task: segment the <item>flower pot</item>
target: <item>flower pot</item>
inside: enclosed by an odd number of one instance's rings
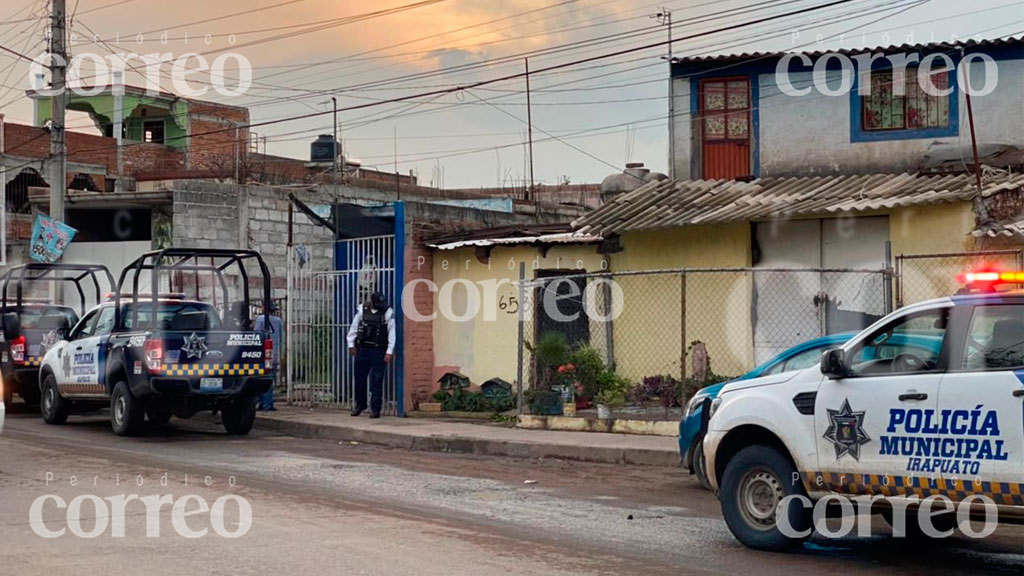
[[[610,406],[602,404],[597,404],[597,414],[599,419],[611,419],[612,412]]]
[[[566,416],[572,417],[576,415],[576,404],[573,402],[567,402],[563,404],[563,415]]]

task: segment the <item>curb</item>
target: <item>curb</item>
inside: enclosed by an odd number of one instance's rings
[[[679,422],[673,421],[641,420],[624,418],[612,419],[605,419],[559,416],[521,415],[517,417],[517,428],[525,429],[582,432],[596,432],[626,434],[646,436],[679,437]]]
[[[677,467],[681,464],[678,452],[670,451],[629,448],[591,447],[575,445],[543,444],[528,442],[502,441],[456,436],[418,436],[288,420],[259,416],[259,427],[288,435],[304,438],[363,443],[417,451],[501,456],[517,458],[549,458],[602,463]]]

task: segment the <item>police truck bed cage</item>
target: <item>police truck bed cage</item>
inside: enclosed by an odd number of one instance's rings
[[[74,285],[81,301],[81,312],[83,316],[87,310],[86,297],[82,287],[82,281],[87,278],[91,279],[98,299],[103,294],[97,274],[102,274],[110,287],[114,286],[114,277],[105,266],[96,264],[44,263],[29,263],[9,268],[0,279],[0,309],[6,309],[8,305],[8,294],[11,281],[15,280],[15,305],[19,310],[25,301],[32,300],[24,298],[23,293],[24,282],[49,282],[54,283],[67,282]]]
[[[248,260],[255,260],[263,279],[263,301],[268,304],[271,300],[270,275],[268,267],[259,252],[250,250],[169,248],[146,253],[124,268],[117,283],[114,297],[115,303],[115,326],[122,327],[121,310],[121,294],[131,294],[132,312],[132,327],[137,326],[139,294],[139,279],[143,271],[150,271],[154,288],[150,297],[155,311],[160,297],[160,281],[163,271],[208,272],[215,274],[223,294],[223,300],[226,306],[230,299],[228,288],[223,276],[224,271],[232,266],[237,265],[242,281],[242,294],[245,305],[242,310],[248,322],[250,296],[249,291],[249,274],[245,264]],[[129,272],[134,272],[130,292],[125,290],[125,285]],[[200,258],[210,258],[210,264],[200,263]],[[269,310],[265,309],[264,314],[269,326]],[[151,325],[156,318],[155,314],[150,316]],[[220,265],[212,263],[217,259],[222,260]]]

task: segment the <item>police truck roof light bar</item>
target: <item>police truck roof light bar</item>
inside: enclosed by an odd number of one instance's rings
[[[1024,284],[1024,271],[1009,271],[1005,272],[993,271],[980,271],[976,272],[968,272],[957,275],[957,282],[963,284],[988,284],[992,285],[1013,284]]]

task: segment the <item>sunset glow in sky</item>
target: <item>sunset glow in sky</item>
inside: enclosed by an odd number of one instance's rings
[[[667,39],[667,29],[651,16],[664,7],[673,11],[676,38],[822,3],[826,0],[765,1],[529,0],[442,0],[389,14],[371,14],[414,4],[415,0],[300,0],[263,10],[287,0],[80,0],[68,0],[69,11],[77,6],[71,27],[74,53],[93,52],[104,57],[110,50],[145,53],[236,51],[253,63],[253,85],[246,95],[222,102],[250,107],[254,123],[327,110],[332,93],[343,108],[522,72],[526,54],[533,70]],[[667,67],[661,47],[532,77],[536,172],[538,183],[597,182],[629,161],[642,161],[656,171],[667,171]],[[464,187],[522,184],[525,173],[525,85],[521,78],[472,90],[340,113],[345,154],[383,170],[415,171],[423,184]],[[770,49],[839,48],[838,39],[814,42],[849,30],[842,47],[940,41],[979,35],[992,38],[1024,31],[1022,1],[982,0],[966,4],[957,0],[858,0],[852,3],[736,31],[676,43],[675,55],[751,52]],[[43,53],[48,0],[6,0],[0,4],[0,45],[33,56]],[[304,158],[317,134],[332,131],[330,115],[254,129],[268,140],[269,153]],[[0,109],[9,121],[31,123],[33,114],[23,91],[28,88],[28,65],[0,51]],[[91,130],[89,117],[76,113],[69,116],[70,129]],[[141,77],[129,75],[128,83],[143,84]],[[162,88],[174,91],[168,80]]]

